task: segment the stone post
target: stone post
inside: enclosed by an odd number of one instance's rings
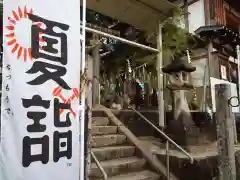
[[[216,115],[217,135],[218,153],[219,161],[218,165],[219,173],[219,180],[236,180],[236,168],[235,159],[234,138],[234,120],[232,111],[228,101],[231,95],[231,92],[230,85],[224,84],[217,84],[219,85],[215,85],[215,89],[216,111]]]

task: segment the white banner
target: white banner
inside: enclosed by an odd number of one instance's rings
[[[3,63],[3,76],[1,116],[0,170],[0,180],[79,180],[80,159],[79,156],[80,151],[79,138],[79,115],[78,111],[79,103],[79,97],[81,49],[80,44],[80,4],[79,0],[64,1],[54,0],[6,0],[4,3],[4,13],[3,17],[4,25],[4,39],[3,46],[4,50]]]

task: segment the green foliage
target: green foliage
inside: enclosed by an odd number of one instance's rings
[[[183,28],[180,27],[182,23],[182,13],[180,9],[176,9],[173,13],[173,14],[172,18],[167,19],[167,20],[163,25],[163,51],[164,57],[169,56],[168,58],[172,57],[177,54],[182,54],[183,51],[185,51],[190,48],[190,44],[189,44],[191,37],[187,31]]]
[[[184,29],[178,27],[174,24],[170,23],[168,23],[164,25],[163,30],[163,48],[165,49],[169,49],[174,53],[179,53],[187,47],[188,47],[188,35],[185,31]]]
[[[180,9],[179,8],[174,10],[172,16],[172,17],[167,19],[162,26],[162,31],[163,49],[163,64],[165,65],[171,62],[172,59],[176,56],[181,56],[185,54],[187,49],[191,49],[194,48],[194,41],[192,37],[182,26],[182,13]],[[141,63],[147,63],[147,70],[153,74],[154,75],[156,75],[156,58],[151,58],[149,59],[142,59],[138,60],[140,64]]]

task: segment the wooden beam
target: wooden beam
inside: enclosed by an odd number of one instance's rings
[[[95,25],[90,23],[86,23],[86,26],[89,28],[91,28],[99,31],[113,35],[120,37],[120,31],[118,31],[107,28]]]

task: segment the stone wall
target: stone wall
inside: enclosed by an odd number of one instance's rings
[[[137,137],[142,136],[153,136],[157,138],[161,138],[160,134],[155,130],[145,121],[138,115],[132,111],[128,111],[124,110],[122,111],[117,112],[119,113],[115,113],[116,115]],[[216,140],[216,134],[215,121],[210,119],[208,115],[206,113],[198,112],[193,112],[192,115],[193,120],[198,128],[200,129],[201,135],[201,136],[205,136],[205,135],[212,141]],[[140,110],[139,112],[155,125],[159,128],[158,123],[158,112],[154,110]],[[170,111],[166,113],[166,118],[167,124],[172,119]]]
[[[196,160],[193,164],[190,163],[188,159],[182,159],[175,157],[170,157],[170,171],[174,174],[180,179],[178,180],[213,180],[214,178],[218,179],[218,156],[210,156],[212,157],[207,157],[203,159]],[[236,161],[236,172],[237,178],[235,179],[239,180],[240,178],[240,151],[237,151],[235,155]],[[158,157],[162,162],[166,162],[166,157],[162,155],[158,155]]]

